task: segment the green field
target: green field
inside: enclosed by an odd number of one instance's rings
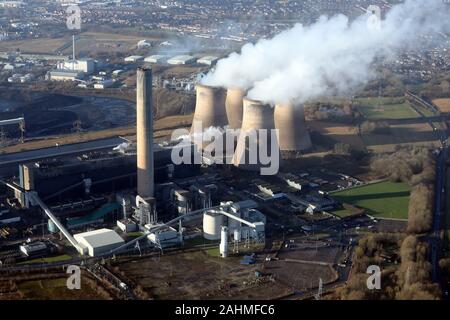
[[[50,257],[38,258],[32,260],[28,260],[24,262],[19,263],[21,264],[25,264],[40,263],[49,263],[56,262],[67,261],[72,259],[72,257],[66,254],[64,254],[62,255]]]
[[[366,209],[368,214],[378,217],[404,219],[408,219],[408,210],[410,187],[405,183],[396,183],[385,181],[351,189],[332,193],[333,198],[342,202],[347,203]]]
[[[332,213],[342,218],[355,214],[356,213],[352,210],[343,208],[338,210],[332,211]]]
[[[418,118],[420,117],[410,106],[408,102],[402,97],[382,97],[380,98],[360,98],[354,99],[361,105],[360,109],[366,118],[370,120],[393,119]]]

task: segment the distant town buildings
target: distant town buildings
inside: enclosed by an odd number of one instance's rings
[[[159,64],[167,62],[167,57],[164,55],[153,55],[145,58],[144,61],[150,63]]]
[[[215,64],[217,62],[218,58],[219,57],[211,56],[206,56],[197,60],[198,65],[199,64],[202,64],[211,66]]]
[[[75,81],[82,78],[82,74],[80,71],[60,70],[52,70],[54,71],[49,71],[46,76],[47,80],[56,81]]]
[[[177,56],[176,56],[167,60],[167,63],[171,65],[184,65],[191,64],[196,62],[196,58],[192,56],[186,55],[179,55]]]
[[[62,70],[77,71],[82,72],[88,75],[93,73],[95,70],[95,62],[94,60],[89,58],[84,58],[86,59],[81,59],[66,61],[59,64],[58,65],[58,69]]]
[[[138,42],[137,47],[139,49],[151,47],[151,43],[147,40],[142,40]]]
[[[135,55],[131,55],[133,56],[129,56],[123,59],[125,60],[123,61],[127,62],[136,63],[136,62],[144,60],[144,57],[143,56]]]

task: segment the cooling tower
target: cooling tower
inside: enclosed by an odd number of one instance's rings
[[[191,133],[199,130],[195,127],[194,129],[194,124],[196,121],[201,123],[202,129],[203,131],[211,126],[216,127],[225,127],[228,123],[225,106],[225,101],[226,97],[225,90],[221,88],[197,84],[196,89],[197,94],[196,99],[196,104]]]
[[[241,128],[242,123],[243,111],[243,99],[245,95],[245,91],[241,89],[235,88],[230,88],[227,90],[227,94],[225,103],[228,122],[231,129],[237,129]]]
[[[303,105],[296,105],[289,103],[284,104],[277,104],[275,107],[274,114],[275,128],[278,129],[278,142],[281,151],[301,151],[309,149],[312,147],[310,136],[305,124],[304,110]]]
[[[154,189],[154,179],[153,136],[152,91],[152,71],[148,68],[138,68],[137,73],[137,102],[136,106],[137,114],[137,122],[136,126],[137,134],[137,189],[138,195],[144,198],[149,197],[153,197]]]
[[[275,129],[274,118],[274,110],[269,104],[264,104],[260,101],[243,98],[243,114],[242,125],[238,139],[237,145],[233,159],[233,163],[234,165],[244,169],[255,170],[261,168],[261,161],[259,155],[259,151],[261,147],[271,150],[272,143],[277,143],[276,139],[272,142],[270,129]],[[264,137],[258,129],[267,129],[267,135]],[[257,148],[252,145],[252,142],[256,142]]]

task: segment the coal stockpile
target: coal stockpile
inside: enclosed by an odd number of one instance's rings
[[[75,112],[60,109],[82,102],[81,98],[54,94],[50,95],[44,95],[34,99],[27,99],[16,106],[11,108],[5,112],[0,112],[0,119],[8,119],[18,117],[24,117],[26,125],[26,136],[29,137],[44,135],[67,133],[72,131],[74,122],[78,117]],[[20,135],[20,131],[13,127],[6,128],[10,136]]]

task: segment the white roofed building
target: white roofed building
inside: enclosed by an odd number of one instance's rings
[[[167,61],[168,64],[173,65],[184,65],[191,64],[196,62],[196,58],[192,56],[186,55],[179,55],[174,57],[173,57]]]
[[[218,57],[212,56],[206,56],[197,60],[198,65],[199,64],[202,64],[211,66],[217,63]]]
[[[106,228],[73,235],[75,239],[83,250],[83,254],[87,254],[92,257],[100,255],[116,248],[120,246],[125,243],[123,239],[114,231]]]

